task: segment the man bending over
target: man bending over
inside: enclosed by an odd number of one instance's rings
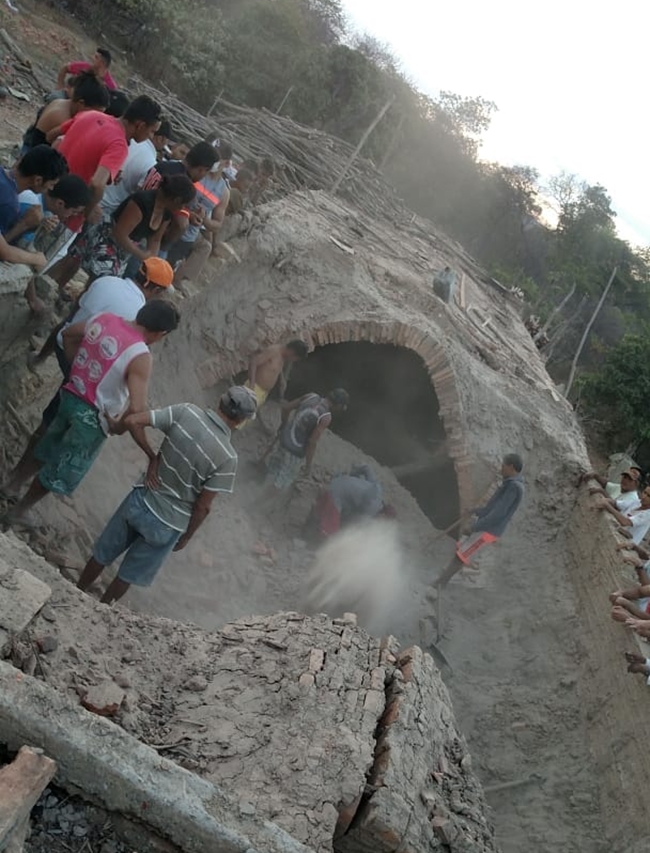
[[[396,514],[392,506],[384,503],[382,486],[375,473],[369,465],[356,465],[349,473],[334,477],[329,484],[321,493],[313,512],[316,523],[318,535],[322,538],[326,538],[338,532],[343,527],[362,520],[383,516],[387,518],[395,518]]]
[[[280,396],[283,400],[287,383],[286,370],[292,364],[306,358],[308,351],[308,347],[306,343],[300,340],[292,340],[285,344],[276,344],[269,346],[253,355],[250,360],[246,386],[253,390],[257,399],[258,407],[262,406],[279,380],[280,384]]]

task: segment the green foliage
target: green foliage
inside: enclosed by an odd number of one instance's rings
[[[215,82],[221,79],[224,67],[219,59],[226,37],[221,16],[207,0],[195,0],[191,5],[169,0],[113,0],[101,5],[100,17],[94,23],[100,25],[105,15],[109,17],[104,26],[118,26],[133,52],[134,61],[151,80],[162,81],[192,103],[203,102],[213,97]]]
[[[650,334],[627,335],[614,347],[608,351],[601,369],[598,373],[580,378],[581,396],[581,405],[588,414],[598,419],[602,424],[606,435],[613,446],[622,446],[650,438]]]

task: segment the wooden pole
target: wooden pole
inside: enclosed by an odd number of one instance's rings
[[[337,179],[333,185],[331,190],[333,194],[337,193],[344,178],[347,172],[354,162],[371,134],[384,116],[394,101],[396,96],[392,96],[385,104],[371,124],[364,133],[360,141],[350,157],[343,167]]]
[[[597,305],[584,331],[573,360],[570,373],[564,396],[568,398],[573,384],[579,358],[583,349],[590,331],[603,305],[608,293],[617,273],[617,267],[614,267]]]
[[[207,114],[207,117],[210,117],[221,99],[222,95],[223,95],[224,89],[222,89],[216,97],[214,101]]]
[[[295,87],[294,85],[291,85],[287,91],[276,111],[276,115],[280,114],[287,101]]]
[[[391,139],[386,148],[386,151],[379,165],[379,171],[383,172],[389,161],[393,156],[397,150],[400,139],[400,136],[405,119],[404,115],[402,115],[394,131]]]
[[[572,297],[576,289],[576,283],[574,282],[568,294],[566,294],[559,304],[553,308],[541,329],[539,334],[546,334],[554,317],[562,311],[562,310]]]

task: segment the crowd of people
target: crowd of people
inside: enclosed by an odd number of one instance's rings
[[[272,158],[236,160],[231,143],[213,135],[193,145],[175,135],[159,104],[147,96],[127,97],[110,74],[111,52],[99,47],[91,61],[68,62],[60,69],[56,91],[52,92],[24,133],[18,161],[0,174],[0,261],[29,264],[35,271],[46,271],[59,285],[62,299],[66,299],[66,285],[79,270],[87,273],[89,282],[104,275],[134,275],[143,259],[158,256],[169,260],[174,269],[176,288],[182,291],[182,281],[197,280],[208,258],[217,251],[219,232],[227,215],[241,211],[246,205],[260,203],[273,180],[276,169]],[[33,311],[43,308],[32,291],[27,294]]]
[[[611,515],[617,523],[617,531],[622,538],[616,547],[624,553],[623,562],[633,566],[636,582],[612,592],[610,596],[612,618],[635,631],[641,638],[650,639],[650,551],[643,544],[650,530],[650,483],[641,468],[633,465],[622,471],[618,482],[613,482],[593,471],[585,473],[580,482],[589,484],[589,492],[597,498],[593,510]],[[643,674],[650,685],[650,659],[636,653],[625,653],[629,672]]]
[[[32,508],[50,494],[71,495],[86,476],[107,438],[128,432],[146,456],[147,468],[106,525],[78,582],[86,591],[108,565],[124,554],[117,574],[101,599],[110,604],[122,597],[132,583],[149,586],[169,552],[184,548],[209,514],[215,496],[233,492],[238,462],[231,435],[255,416],[277,384],[282,402],[282,425],[268,453],[264,493],[284,501],[304,467],[310,471],[318,441],[336,413],[345,409],[350,399],[343,388],[284,401],[289,365],[308,356],[308,347],[301,339],[275,344],[252,356],[246,384],[230,386],[220,397],[215,411],[185,401],[159,410],[150,410],[147,399],[155,345],[181,324],[181,314],[169,295],[187,279],[197,280],[208,257],[215,251],[225,215],[261,201],[274,176],[271,157],[236,164],[231,144],[213,137],[191,145],[175,139],[170,121],[164,118],[159,104],[149,96],[126,97],[110,75],[111,54],[100,47],[91,62],[73,62],[61,67],[57,86],[24,134],[18,159],[12,167],[0,170],[0,260],[44,271],[58,284],[61,305],[68,303],[66,319],[54,327],[43,347],[29,359],[33,368],[55,354],[61,371],[61,385],[44,410],[40,423],[1,489],[8,508],[2,520],[4,526],[25,524]],[[73,303],[65,287],[80,270],[88,275],[84,290]],[[25,296],[34,313],[41,309],[32,280]],[[147,428],[165,434],[159,451],[151,449]]]

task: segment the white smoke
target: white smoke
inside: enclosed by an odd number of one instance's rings
[[[371,633],[381,633],[389,627],[396,609],[401,606],[403,591],[406,587],[404,561],[398,533],[398,523],[385,520],[373,520],[346,529],[327,540],[316,553],[315,560],[305,579],[304,605],[307,612],[323,612],[334,618],[342,616],[346,612],[357,613],[359,624]]]

